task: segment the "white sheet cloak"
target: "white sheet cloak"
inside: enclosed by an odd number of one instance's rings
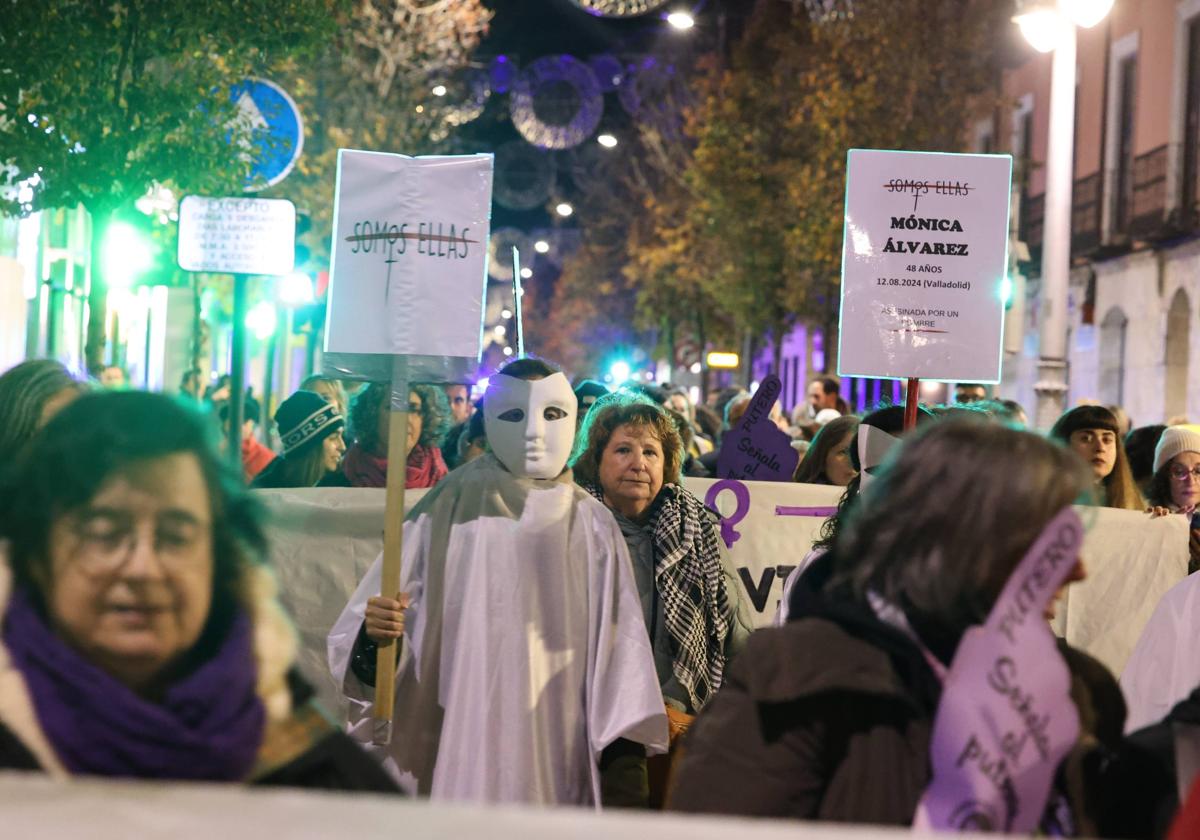
[[[1163,596],[1143,631],[1121,675],[1120,682],[1128,708],[1126,731],[1132,732],[1163,720],[1175,705],[1200,686],[1200,620],[1200,573],[1194,573],[1174,586]]]
[[[405,654],[398,670],[393,737],[384,762],[416,779],[418,791],[438,799],[584,805],[599,803],[599,755],[617,737],[645,744],[651,753],[666,751],[667,731],[663,702],[625,541],[610,511],[565,477],[552,481],[516,478],[489,454],[451,473],[412,510],[405,522],[401,589],[412,597],[406,617]],[[370,741],[373,689],[363,686],[347,666],[369,597],[379,592],[382,560],[377,558],[328,636],[329,665],[351,702],[349,732],[364,743]]]

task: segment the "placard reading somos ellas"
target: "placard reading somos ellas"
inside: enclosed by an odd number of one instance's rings
[[[492,155],[417,157],[342,149],[339,153],[325,350],[332,354],[377,354],[478,359],[481,338],[492,181]]]
[[[839,356],[839,375],[994,383],[1000,380],[1012,162],[1011,156],[855,150],[849,150],[845,216]]]

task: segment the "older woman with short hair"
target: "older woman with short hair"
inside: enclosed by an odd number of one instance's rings
[[[750,633],[750,623],[736,583],[736,576],[720,548],[715,515],[680,484],[683,446],[675,426],[664,408],[639,395],[619,392],[602,398],[593,406],[578,439],[572,464],[576,481],[612,510],[629,546],[665,703],[676,712],[692,715],[705,706],[720,687],[728,658],[742,646]]]
[[[8,541],[7,557],[0,556],[0,768],[39,771],[61,778],[84,775],[165,780],[219,781],[346,789],[396,790],[390,779],[311,703],[312,692],[295,671],[295,634],[276,599],[274,580],[263,564],[267,548],[255,505],[213,450],[203,417],[168,397],[138,392],[111,392],[82,397],[55,417],[32,442],[0,489],[0,540]]]

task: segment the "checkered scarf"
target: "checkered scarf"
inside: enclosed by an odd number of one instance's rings
[[[734,620],[721,565],[717,533],[712,514],[697,498],[679,485],[665,484],[656,500],[651,522],[656,584],[663,607],[666,628],[674,644],[673,673],[687,693],[693,709],[699,712],[721,686],[725,662],[724,648]],[[600,486],[592,485],[585,488],[599,500],[605,501]]]

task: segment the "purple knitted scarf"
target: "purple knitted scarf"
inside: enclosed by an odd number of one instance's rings
[[[235,781],[245,779],[256,759],[264,731],[265,711],[255,691],[256,673],[250,620],[239,612],[216,655],[167,688],[160,704],[147,701],[81,656],[50,631],[25,592],[15,591],[3,623],[3,640],[15,664],[26,679],[41,727],[65,767],[74,774],[160,779]]]

